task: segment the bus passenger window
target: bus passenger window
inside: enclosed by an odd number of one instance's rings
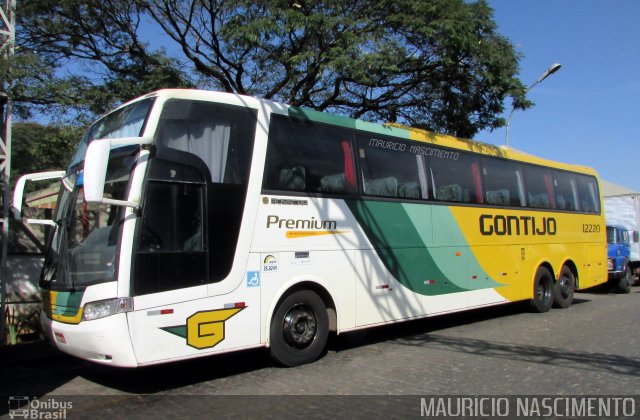
[[[271,120],[263,186],[265,190],[311,193],[342,194],[350,194],[355,192],[355,174],[352,147],[352,134],[345,130],[316,125],[308,122],[284,118],[274,115]]]
[[[577,179],[578,194],[580,206],[579,210],[583,212],[592,213],[600,213],[599,196],[599,192],[597,182],[594,177],[582,175],[576,175]]]
[[[478,158],[472,155],[461,152],[445,152],[441,153],[435,153],[430,156],[429,161],[434,187],[434,200],[441,201],[467,203],[483,203],[482,186],[479,171]]]
[[[427,179],[423,155],[411,153],[412,148],[410,143],[397,139],[384,139],[363,134],[358,137],[359,158],[362,171],[363,191],[365,195],[383,197],[405,199],[428,199]]]
[[[553,186],[549,170],[534,166],[529,166],[529,165],[524,168],[524,174],[527,197],[527,203],[529,207],[537,208],[550,209],[555,208],[555,198],[553,194]]]
[[[171,100],[165,104],[159,126],[158,144],[161,148],[172,149],[198,156],[206,164],[212,183],[237,184],[243,184],[247,182],[251,159],[255,126],[255,111],[245,108],[228,105],[195,101]]]
[[[518,165],[512,162],[506,160],[491,158],[483,159],[483,181],[485,188],[486,203],[490,205],[503,206],[521,207],[525,205],[521,179],[522,179],[521,172]]]
[[[556,207],[558,210],[577,211],[577,192],[575,176],[569,173],[561,171],[554,171],[553,176],[553,182],[555,194]]]

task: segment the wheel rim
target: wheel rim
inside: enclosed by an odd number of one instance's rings
[[[542,302],[546,302],[549,298],[551,294],[551,288],[549,287],[549,283],[546,278],[542,278],[538,283],[537,292],[537,296],[539,301]]]
[[[298,349],[303,349],[309,346],[315,339],[317,331],[317,319],[313,311],[305,305],[300,304],[291,308],[284,317],[283,324],[283,335],[288,345]]]
[[[567,276],[562,276],[559,281],[559,285],[560,293],[563,298],[568,298],[570,297],[572,293],[572,289],[571,285],[572,283],[571,279]]]

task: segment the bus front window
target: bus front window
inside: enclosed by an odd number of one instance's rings
[[[83,198],[82,175],[71,175],[63,181],[63,192],[61,192],[58,227],[45,261],[41,285],[59,289],[82,287],[92,284],[115,280],[117,264],[117,247],[120,235],[120,228],[124,208],[107,204],[87,203]],[[137,146],[129,146],[112,151],[108,167],[105,188],[105,197],[122,200],[126,197],[130,175],[134,165],[137,152]],[[70,183],[76,185],[71,192],[68,187]]]
[[[140,136],[144,129],[147,117],[154,102],[153,97],[132,104],[107,115],[91,126],[80,142],[68,168],[58,200],[56,219],[57,226],[46,256],[40,282],[41,287],[59,290],[67,290],[115,280],[117,269],[117,248],[120,238],[120,227],[124,213],[124,208],[106,204],[87,203],[84,199],[82,173],[81,169],[88,144],[95,139],[131,137]],[[130,178],[140,146],[127,146],[111,150],[104,189],[105,199],[127,200]]]
[[[68,270],[71,282],[74,286],[91,284],[115,279],[116,259],[116,251],[120,234],[120,225],[124,216],[122,207],[107,204],[87,203],[83,198],[83,191],[82,186],[78,184],[78,190],[68,227],[67,248],[69,261]],[[138,150],[137,146],[130,146],[112,151],[108,167],[105,188],[105,196],[112,199],[125,200],[130,176],[135,164],[135,157]]]

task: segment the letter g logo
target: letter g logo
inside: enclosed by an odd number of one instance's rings
[[[225,339],[225,321],[245,308],[231,308],[229,309],[222,309],[210,311],[198,312],[187,318],[187,344],[195,348],[200,349],[210,348],[215,346]]]

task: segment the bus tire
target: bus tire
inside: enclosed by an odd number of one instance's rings
[[[553,307],[566,308],[572,304],[575,288],[575,276],[571,270],[567,266],[563,266],[558,281],[554,285],[554,300]]]
[[[297,366],[313,362],[323,353],[327,341],[329,324],[327,310],[323,301],[315,292],[308,290],[302,290],[293,293],[285,298],[278,306],[271,321],[270,332],[270,355],[276,362],[289,367]]]
[[[554,294],[553,292],[554,284],[553,277],[550,271],[545,267],[542,266],[538,268],[535,276],[533,286],[533,296],[529,304],[530,308],[533,312],[542,313],[549,311],[552,306]]]
[[[624,275],[619,279],[616,286],[616,290],[621,293],[630,293],[633,281],[632,274],[631,270],[628,264],[626,265]]]

